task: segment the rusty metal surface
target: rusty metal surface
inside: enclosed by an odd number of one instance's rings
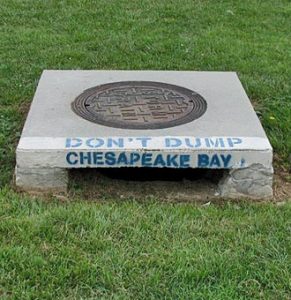
[[[178,86],[158,82],[142,81],[125,81],[111,83],[98,86],[86,90],[76,98],[72,105],[72,110],[81,117],[89,121],[103,125],[117,128],[132,129],[156,129],[172,127],[190,122],[202,116],[205,112],[207,108],[207,104],[203,97],[191,90]]]

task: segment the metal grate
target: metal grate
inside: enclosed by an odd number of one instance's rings
[[[207,104],[203,97],[191,90],[178,86],[159,82],[141,81],[127,81],[123,82],[117,82],[105,84],[88,89],[78,96],[72,104],[72,110],[81,117],[89,121],[103,125],[117,128],[132,129],[158,129],[171,127],[187,123],[199,118],[204,114],[207,108]]]

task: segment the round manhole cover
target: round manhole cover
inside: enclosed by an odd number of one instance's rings
[[[72,108],[75,113],[85,119],[92,122],[112,127],[128,129],[155,129],[166,128],[184,124],[199,118],[204,114],[207,108],[207,104],[203,97],[191,90],[179,86],[157,82],[141,81],[127,81],[123,82],[117,82],[101,85],[86,90],[76,98],[72,104]]]

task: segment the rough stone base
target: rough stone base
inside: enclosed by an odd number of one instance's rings
[[[220,181],[218,186],[220,194],[223,197],[232,198],[245,197],[257,199],[268,198],[272,198],[273,194],[272,184],[273,174],[273,167],[267,168],[260,164],[254,164],[249,167],[241,169],[233,169],[229,170],[222,180]]]
[[[68,178],[68,172],[66,169],[54,168],[26,168],[16,167],[15,174],[15,183],[18,188],[22,190],[29,191],[54,192],[64,192],[67,190]]]

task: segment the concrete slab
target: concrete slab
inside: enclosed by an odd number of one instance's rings
[[[244,90],[235,72],[154,71],[44,71],[42,75],[25,124],[17,150],[17,168],[22,170],[19,174],[28,175],[23,170],[45,169],[42,173],[52,177],[55,172],[46,172],[50,168],[55,169],[115,167],[159,167],[182,168],[218,168],[232,170],[246,170],[246,176],[255,169],[259,170],[256,176],[266,175],[269,179],[261,181],[255,189],[252,184],[247,188],[241,188],[243,179],[236,180],[232,172],[228,172],[228,177],[220,187],[221,195],[226,196],[244,195],[252,197],[270,197],[272,193],[271,183],[272,179],[272,148]],[[157,111],[161,117],[158,121],[157,129],[129,129],[117,128],[114,123],[121,115],[114,117],[114,111],[107,107],[112,115],[106,117],[113,126],[106,126],[101,116],[102,122],[96,123],[83,118],[72,109],[72,103],[84,90],[109,83],[121,82],[122,89],[123,82],[151,82],[151,91],[142,90],[143,98],[134,97],[137,102],[147,101],[147,112],[141,111],[141,116],[153,114]],[[162,93],[167,93],[167,101],[174,99],[177,104],[168,106],[171,111],[184,104],[188,107],[181,110],[186,122],[182,122],[163,128],[159,128],[164,112],[158,104],[150,99],[156,83],[163,83]],[[87,97],[94,110],[100,101],[109,101],[109,106],[122,99],[131,97],[122,90],[115,89],[114,97],[108,95],[108,90],[103,90],[97,95],[92,93]],[[189,104],[192,100],[186,103],[187,94],[183,100],[183,90],[190,90],[189,95],[198,95],[208,106],[196,119],[188,117]],[[35,176],[30,189],[35,186],[39,189],[41,185],[35,182]],[[173,85],[178,88],[172,91],[167,89],[167,85]],[[141,122],[128,117],[130,124]],[[103,107],[98,110],[99,115],[104,111]],[[25,181],[24,190],[30,185]],[[131,98],[130,103],[132,112],[133,103]],[[193,111],[198,104],[193,103]],[[255,178],[248,177],[253,183]],[[155,95],[156,102],[160,95]],[[17,184],[21,187],[21,179]],[[130,92],[137,92],[135,88]],[[152,120],[157,118],[150,116]],[[269,188],[265,188],[266,183]]]

